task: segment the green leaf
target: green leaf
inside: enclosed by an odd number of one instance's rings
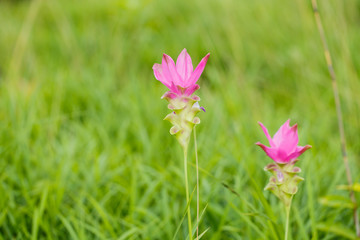
[[[352,209],[355,207],[349,198],[337,195],[327,195],[329,196],[325,196],[319,199],[319,202],[323,205],[330,207],[337,208],[345,208]]]
[[[328,232],[330,232],[337,235],[337,236],[341,236],[348,239],[357,239],[355,232],[344,226],[340,224],[330,223],[322,222],[317,224],[317,229],[321,231]]]
[[[341,190],[345,190],[357,192],[360,192],[360,183],[355,183],[351,186],[347,185],[341,185],[337,186],[337,189]]]

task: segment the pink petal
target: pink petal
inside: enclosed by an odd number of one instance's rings
[[[289,154],[290,154],[295,151],[298,143],[298,137],[297,124],[296,124],[290,128],[286,129],[284,129],[283,134],[283,138],[281,142],[279,143],[278,147],[283,150]]]
[[[260,146],[268,156],[272,159],[277,162],[277,153],[276,149],[272,148],[270,148],[264,145],[259,142],[257,142],[256,145]]]
[[[298,157],[307,150],[311,148],[313,146],[309,145],[307,145],[303,147],[300,146],[296,147],[296,151],[291,154],[287,157],[287,161],[290,161],[296,159]]]
[[[182,95],[182,91],[180,87],[177,85],[176,85],[172,82],[171,81],[171,85],[169,89],[174,93],[178,95]]]
[[[271,147],[275,147],[275,144],[274,144],[272,139],[268,132],[267,128],[260,122],[257,123],[261,126],[261,127],[267,138]]]
[[[206,65],[208,59],[210,55],[210,53],[208,53],[200,62],[193,72],[190,77],[187,81],[186,86],[190,86],[197,82],[197,81],[200,77]]]
[[[168,79],[170,80],[176,85],[182,86],[182,82],[180,77],[176,70],[175,64],[172,58],[169,56],[165,54],[163,54],[162,63],[163,76]]]
[[[176,69],[178,73],[182,79],[182,83],[183,81],[184,83],[188,80],[191,75],[192,71],[193,73],[193,68],[192,61],[190,56],[187,52],[185,48],[184,48],[178,57],[176,63]]]
[[[189,96],[191,96],[194,92],[200,88],[201,87],[197,84],[195,84],[189,87],[185,90],[184,95]]]
[[[289,154],[293,152],[295,150],[298,143],[298,137],[297,124],[293,125],[295,126],[290,127],[289,122],[290,124],[290,119],[283,124],[274,136],[273,139],[275,145],[279,148],[285,151]]]
[[[287,159],[288,155],[288,153],[282,149],[279,148],[276,150],[277,154],[277,159],[275,161],[279,163],[286,163],[290,161]]]
[[[156,79],[163,83],[166,87],[170,89],[171,81],[163,76],[162,67],[160,64],[154,64],[152,70],[153,68],[154,74]]]
[[[284,132],[285,132],[288,127],[289,129],[289,125],[290,119],[288,119],[279,129],[275,134],[273,138],[274,144],[278,147],[283,139]]]

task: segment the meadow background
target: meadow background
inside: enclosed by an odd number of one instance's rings
[[[299,158],[300,176],[305,178],[293,202],[291,219],[292,239],[355,239],[351,206],[347,192],[336,187],[347,183],[343,164],[332,88],[310,2],[302,0],[285,1],[281,0],[195,0],[187,1],[150,0],[62,1],[50,0],[16,1],[2,0],[0,7],[0,239],[186,239],[188,222],[182,221],[186,207],[181,148],[169,131],[171,125],[162,119],[169,112],[166,101],[159,99],[167,89],[153,77],[152,64],[161,62],[162,52],[175,58],[186,47],[195,66],[208,51],[211,55],[200,81],[201,88],[197,92],[207,112],[198,114],[202,122],[197,128],[201,185],[201,209],[207,206],[199,231],[209,228],[203,239],[282,239],[285,220],[283,206],[272,194],[262,191],[270,176],[262,168],[272,161],[254,142],[268,143],[257,121],[264,122],[272,135],[288,119],[299,124],[300,145],[310,144],[314,147]],[[338,79],[350,164],[354,181],[360,182],[360,83],[359,79],[360,59],[360,0],[319,0],[319,7]],[[195,187],[194,152],[189,152],[191,190]],[[195,202],[193,198],[192,211],[195,220]]]

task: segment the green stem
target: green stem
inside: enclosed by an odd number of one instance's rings
[[[187,147],[185,147],[184,150],[184,171],[185,179],[186,197],[187,207],[188,223],[189,239],[192,240],[192,229],[191,216],[190,205],[189,194],[188,181],[187,164]]]
[[[198,159],[197,148],[196,131],[196,124],[194,127],[194,142],[195,148],[196,166],[196,180],[197,198],[197,215],[196,213],[197,219],[196,236],[196,240],[200,239],[199,238],[199,200],[200,202],[199,195],[199,172]]]
[[[289,224],[290,213],[292,198],[294,197],[292,196],[290,200],[290,202],[288,206],[285,206],[286,212],[286,219],[285,234],[285,238],[283,239],[288,240]]]

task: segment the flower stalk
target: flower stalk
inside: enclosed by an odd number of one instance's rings
[[[290,200],[290,205],[285,207],[286,213],[286,222],[285,231],[285,235],[284,239],[287,240],[288,240],[289,224],[290,216],[291,202]]]
[[[186,195],[187,213],[188,219],[189,235],[189,239],[192,240],[192,229],[191,212],[190,204],[189,193],[188,181],[187,164],[187,147],[185,147],[183,148],[184,154],[184,169],[185,183]]]
[[[197,222],[196,233],[196,240],[200,239],[199,238],[199,218],[200,212],[199,214],[200,204],[200,200],[199,177],[199,169],[198,160],[197,147],[196,130],[196,124],[194,127],[194,145],[195,149],[196,165],[196,180],[197,198],[197,205],[196,218]]]

